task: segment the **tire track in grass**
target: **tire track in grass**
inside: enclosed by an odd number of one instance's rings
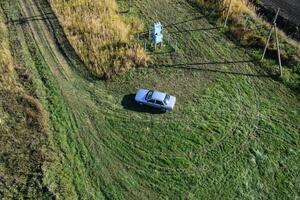
[[[136,167],[135,169],[137,170]],[[143,171],[142,169],[141,171]],[[131,167],[132,167],[132,166],[131,165]],[[197,171],[196,170],[196,172],[197,172]]]
[[[81,113],[77,113],[76,115],[76,111],[74,116],[77,120],[76,119],[77,123],[79,119],[78,118],[80,115],[80,118],[83,117]],[[56,63],[58,67],[59,65],[60,67],[61,63]],[[82,142],[81,141],[82,144],[80,145],[84,146],[86,145]],[[49,41],[44,40],[46,41],[42,41],[46,43]],[[66,88],[63,88],[63,90],[66,90]],[[63,83],[61,80],[61,85]],[[73,90],[73,88],[69,89],[72,90]],[[80,138],[82,139],[82,137],[77,137]],[[79,98],[76,94],[75,96],[77,96]],[[109,148],[106,149],[109,150]],[[110,143],[112,142],[111,140]],[[65,92],[64,94],[66,94]],[[71,93],[72,95],[72,92]],[[81,124],[82,126],[82,123]]]
[[[223,157],[222,155],[221,162],[224,163],[224,167],[225,166],[229,163],[230,163],[240,155],[243,151],[242,151],[246,146],[246,144],[250,143],[251,140],[249,140],[249,135],[253,133],[257,130],[257,126],[258,120],[255,124],[254,122],[253,128],[250,128],[245,135],[245,139],[240,142],[240,143],[235,145],[229,148],[233,148],[229,151]],[[231,177],[233,175],[228,173],[227,174],[223,174],[216,179],[212,179],[214,180],[209,184],[215,185],[214,186],[215,189],[216,187],[217,195],[220,199],[220,194],[222,190],[223,192],[224,186],[223,184],[221,187],[221,183],[225,180],[227,180],[227,178],[230,174]],[[257,96],[254,100],[258,103],[254,105],[256,106],[255,107],[259,108],[259,102]],[[253,117],[251,117],[253,114],[248,115],[244,115],[246,120]],[[199,192],[199,189],[195,188],[193,193],[195,194]],[[255,110],[258,112],[254,113],[254,115],[259,116],[259,110],[257,109]],[[220,141],[219,143],[218,141],[218,145],[219,145],[224,141]],[[228,185],[229,181],[225,181]],[[254,95],[256,95],[256,92],[254,92]],[[252,83],[252,88],[254,88],[253,85]],[[241,94],[241,91],[238,93]],[[217,188],[222,187],[219,189]],[[236,137],[236,135],[233,136]],[[242,119],[241,122],[243,119],[242,117]],[[233,132],[235,131],[234,129]],[[229,138],[224,138],[227,139]],[[237,151],[238,149],[238,153]]]
[[[251,89],[253,93],[254,99],[253,98],[255,108],[255,112],[252,114],[246,115],[246,119],[249,123],[249,120],[253,120],[254,118],[253,126],[246,133],[245,139],[238,145],[237,145],[222,158],[226,166],[229,163],[234,162],[232,161],[238,157],[236,156],[238,156],[244,152],[242,150],[246,148],[247,146],[251,141],[251,137],[258,131],[259,123],[261,116],[261,112],[260,114],[261,107],[260,103],[259,94],[257,90],[256,85],[253,78],[246,78],[243,80],[239,82],[245,82],[251,86]],[[222,176],[216,181],[216,185],[219,186],[226,176]],[[219,188],[219,196],[218,196],[220,199],[221,192],[223,189]],[[250,70],[247,70],[253,73],[257,72],[249,69],[252,67],[246,67]],[[241,95],[241,90],[240,93]],[[224,184],[222,187],[223,188]]]
[[[123,158],[122,157],[120,157],[120,154],[115,154],[116,157]],[[169,169],[165,169],[163,170],[167,170],[167,171],[171,169],[172,170],[170,167]],[[127,145],[129,144],[127,142],[123,142]],[[128,163],[132,162],[132,160],[130,161],[129,159]],[[165,172],[169,174],[171,173],[169,172]],[[107,148],[108,151],[110,148]],[[123,150],[120,150],[121,153]],[[92,128],[90,129],[94,129],[96,128]],[[178,169],[177,172],[175,173],[178,173]],[[116,136],[118,135],[116,134],[115,134]],[[122,159],[120,159],[121,161],[122,161]],[[125,160],[123,159],[123,160],[123,161]],[[113,133],[113,130],[112,131]],[[110,134],[111,136],[111,133]],[[122,140],[121,139],[121,141],[122,141]]]
[[[260,113],[261,108],[259,94],[256,85],[258,85],[253,82],[260,82],[259,78],[248,79],[250,80],[252,86],[252,90],[254,91],[255,98],[255,102],[257,109],[256,118],[254,118],[255,120],[254,124],[253,129],[248,132],[247,131],[247,136],[246,138],[240,146],[237,146],[237,148],[235,148],[234,152],[239,152],[229,156],[228,160],[227,158],[225,159],[226,165],[230,163],[230,162],[234,162],[234,161],[239,155],[243,154],[243,150],[247,147],[247,144],[250,144],[252,139],[255,139],[255,136],[252,135],[252,134],[260,131],[261,129],[259,127],[260,120],[262,119],[261,112]],[[230,181],[226,181],[222,181],[225,179],[226,180],[226,177],[227,176],[229,176],[229,174],[225,174],[227,175],[221,177],[216,183],[220,188],[218,194],[219,194],[217,198],[221,198],[222,192],[220,191],[224,191],[224,184],[221,185],[222,182],[228,185]],[[289,145],[286,141],[282,141]],[[254,137],[254,138],[251,139],[251,137]],[[249,70],[252,71],[254,70]],[[249,141],[248,139],[249,137]]]
[[[252,129],[250,129],[246,135],[246,137],[245,141],[243,141],[241,146],[245,146],[242,144],[245,144],[248,139],[248,135],[250,132],[250,134],[255,132],[257,131],[260,115],[260,102],[259,100],[257,91],[253,80],[251,79],[253,78],[249,78],[244,80],[245,81],[250,81],[250,84],[252,88],[254,96],[255,96],[254,100],[256,109],[255,107],[256,112],[252,114],[248,115],[245,115],[246,119],[249,120],[254,119],[255,121],[255,122]],[[232,155],[232,152],[234,152],[241,147],[237,145],[231,152],[229,152],[227,156]],[[240,94],[242,93],[240,87],[239,90],[238,94]],[[219,144],[224,141],[221,140]],[[247,111],[243,110],[243,113]],[[243,119],[244,118],[241,118],[241,122]],[[255,116],[255,118],[251,117],[254,116]],[[238,82],[240,81],[235,81]],[[234,158],[233,156],[232,159]],[[234,129],[233,131],[235,131]]]
[[[241,123],[242,119],[242,117],[240,120]],[[234,149],[233,151],[235,151]],[[178,29],[178,28],[177,27],[177,29]],[[238,125],[237,124],[237,126],[238,126]],[[232,130],[232,132],[233,132],[233,131]],[[225,138],[224,137],[224,139],[225,139]],[[242,144],[243,144],[243,143],[242,142]],[[238,148],[238,147],[237,146],[237,148]]]
[[[253,80],[250,78],[248,78],[248,82],[249,80],[253,91],[254,97],[255,107],[256,107],[254,115],[257,118],[254,118],[255,122],[253,123],[253,127],[247,132],[244,141],[241,142],[240,145],[236,145],[236,147],[231,151],[230,151],[224,159],[225,166],[226,165],[233,162],[234,162],[235,158],[245,152],[243,150],[249,145],[252,139],[254,133],[255,134],[257,131],[259,126],[260,116],[260,102],[257,91],[256,87]],[[216,182],[216,186],[220,189],[217,189],[218,193],[217,194],[217,198],[222,198],[222,192],[224,188],[224,184],[221,185],[222,181],[223,183],[226,176],[226,175],[217,180]],[[230,181],[225,181],[225,185],[226,183],[228,185]],[[252,119],[251,115],[250,118],[251,119]]]
[[[236,120],[233,121],[236,121],[236,125],[233,127],[238,127],[239,123],[244,119],[242,117],[241,120],[239,116],[238,115]],[[244,108],[240,108],[239,110],[241,111],[238,111],[242,113],[246,110]],[[228,132],[232,132],[235,130],[230,129],[232,130],[228,131]],[[148,154],[153,154],[154,153],[155,156],[155,153],[153,152],[151,153]],[[161,155],[161,153],[157,153],[160,155]],[[176,154],[173,155],[177,156]],[[239,101],[240,103],[240,98]],[[238,104],[240,104],[239,102]],[[126,142],[128,142],[127,140]],[[165,153],[164,155],[166,155]],[[172,155],[174,154],[170,154]]]
[[[119,153],[116,153],[115,156],[120,159],[121,162],[122,160],[122,165],[124,165],[131,169],[133,168],[138,171],[143,172],[144,176],[145,175],[145,171],[147,175],[147,173],[141,166],[132,164],[129,162],[132,162],[132,159],[128,160],[130,161],[124,160],[124,156],[123,158]],[[172,173],[167,171],[170,170],[175,170],[170,168],[168,169],[164,168],[158,173],[162,173],[162,170],[166,170],[165,174],[166,173],[170,175],[172,175],[177,174],[181,172],[182,173],[180,170],[176,170],[175,168],[176,173]],[[112,149],[108,147],[108,150],[114,150],[114,151],[119,148],[119,145],[116,145],[115,148]],[[157,165],[153,166],[156,167],[157,167]],[[123,142],[122,140],[119,141]],[[144,160],[141,161],[144,162]],[[119,150],[122,151],[124,150]],[[155,168],[154,171],[156,170]],[[116,133],[115,135],[117,135]],[[134,150],[136,150],[135,148]],[[113,130],[112,131],[113,133]],[[120,146],[121,148],[121,145]]]
[[[62,74],[60,68],[62,63],[57,60],[55,55],[54,55],[50,45],[49,44],[47,39],[44,38],[49,37],[49,35],[45,36],[44,32],[40,30],[47,30],[47,27],[44,27],[44,29],[41,29],[40,25],[42,24],[40,22],[38,27],[36,22],[30,22],[30,28],[32,28],[32,34],[34,37],[35,42],[36,46],[40,48],[41,53],[43,53],[43,56],[50,55],[52,56],[50,58],[46,56],[45,61],[49,64],[51,71],[52,69],[52,73],[56,75],[56,77],[60,79],[60,84],[63,84],[66,80],[63,73]],[[20,1],[20,6],[25,13],[24,13],[26,17],[34,16],[34,14],[38,15],[37,13],[33,13],[31,9],[35,8],[34,2],[30,5],[31,4],[26,4],[29,2],[23,3],[25,2]],[[66,84],[64,85],[60,85],[61,89],[61,90],[66,89]],[[86,189],[86,190],[90,190],[87,188],[93,188],[86,185],[88,185],[85,181]],[[24,8],[29,5],[32,6],[30,7],[32,8]],[[67,158],[70,162],[70,158],[67,157],[69,156],[64,156]],[[77,168],[77,167],[72,166],[75,168],[73,170]],[[35,12],[39,12],[36,9]],[[78,155],[73,158],[77,158]],[[64,152],[64,150],[61,151]],[[78,187],[77,190],[79,190]]]
[[[240,122],[243,120],[241,117]],[[233,130],[231,131],[229,132],[231,132],[235,131]],[[223,140],[219,141],[222,142],[222,141]],[[240,93],[239,91],[238,93]]]
[[[233,120],[237,122],[236,123],[235,127],[238,127],[239,123],[244,119],[240,119],[239,115],[238,117],[237,115],[237,119]],[[167,155],[167,154],[164,154],[160,152],[155,153],[155,150],[153,153],[153,151],[150,153],[148,154],[157,155]],[[239,112],[243,113],[245,110],[244,108],[240,108],[238,112],[241,113]],[[168,154],[168,157],[169,156],[173,155],[175,156],[179,156],[176,154]],[[233,132],[233,130],[231,129],[227,132]],[[241,103],[240,98],[239,101],[237,104],[240,104]],[[125,140],[127,142],[129,142],[129,140],[127,140],[124,138],[122,139]],[[144,151],[148,151],[146,150],[144,149]],[[124,117],[126,117],[125,115]],[[165,124],[167,124],[166,122]]]
[[[197,49],[199,49],[198,47]],[[196,46],[195,45],[195,47],[196,47]]]
[[[143,169],[142,171],[144,171]],[[131,166],[132,168],[132,165]]]
[[[55,67],[51,69],[56,69],[56,73],[61,73],[62,77],[68,80],[68,75],[67,77],[68,72],[65,70],[66,68],[62,66],[67,64],[65,63],[61,63],[63,59],[62,59],[60,55],[59,55],[52,50],[55,49],[55,48],[53,44],[48,42],[49,41],[43,38],[49,37],[49,33],[43,31],[39,31],[41,27],[35,26],[35,23],[30,23],[30,21],[28,23],[33,24],[29,26],[31,27],[33,33],[37,32],[39,33],[38,37],[35,37],[36,41],[37,39],[37,44],[43,44],[43,48],[50,53],[51,57],[45,57],[49,54],[44,54],[45,58],[45,60],[51,65]],[[34,3],[30,4],[21,2],[20,0],[19,4],[23,11],[25,16],[27,17],[34,16],[39,16],[40,13],[37,10]],[[31,5],[30,9],[27,5]]]

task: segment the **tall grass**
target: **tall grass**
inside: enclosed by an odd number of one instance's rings
[[[194,3],[198,4],[202,6],[210,7],[215,9],[218,8],[221,12],[222,10],[223,17],[226,13],[226,11],[230,4],[230,0],[190,0]],[[234,15],[240,14],[242,12],[246,12],[250,13],[252,8],[249,8],[249,4],[248,0],[233,0],[232,3],[232,7],[231,14]]]
[[[131,45],[134,33],[143,29],[143,23],[138,19],[129,17],[125,18],[117,14],[117,3],[113,0],[104,0],[100,1],[96,0],[72,0],[68,1],[54,0],[50,0],[51,4],[64,28],[66,34],[72,45],[81,58],[84,62],[88,70],[94,75],[98,77],[111,78],[113,75],[125,72],[133,66],[136,65],[145,65],[148,59],[148,58],[143,49],[136,45]]]
[[[14,78],[13,63],[11,54],[9,48],[10,50],[9,43],[7,42],[8,36],[8,31],[3,19],[2,18],[0,15],[0,87],[2,88],[11,89],[11,87],[16,85]]]
[[[23,84],[29,85],[19,80],[19,72],[16,68],[13,57],[10,50],[10,42],[9,31],[1,15],[1,8],[0,10],[0,142],[1,146],[0,151],[0,199],[22,199],[26,197],[34,199],[39,199],[49,194],[43,184],[43,176],[42,167],[46,157],[44,148],[48,141],[47,130],[47,118],[46,113],[37,99],[33,97]],[[18,70],[22,70],[19,65]],[[28,77],[27,81],[30,81]]]

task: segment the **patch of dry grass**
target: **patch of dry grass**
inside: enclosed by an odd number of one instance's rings
[[[212,7],[215,9],[221,10],[223,15],[226,15],[227,8],[229,7],[230,1],[231,0],[190,0],[193,2],[202,6],[211,7]],[[241,13],[242,12],[246,12],[250,13],[251,11],[254,7],[249,7],[249,3],[248,0],[233,0],[232,3],[232,7],[231,14],[233,15],[237,15]]]
[[[0,11],[0,142],[1,146],[0,151],[0,199],[19,199],[26,197],[35,199],[43,196],[47,190],[43,184],[43,177],[42,166],[45,160],[46,156],[44,149],[48,142],[47,129],[47,116],[42,106],[37,99],[28,94],[29,92],[23,87],[23,83],[19,82],[18,73],[15,68],[14,61],[10,49],[8,28],[5,24]]]
[[[16,83],[14,79],[14,74],[12,57],[9,49],[10,49],[8,41],[7,43],[8,35],[8,31],[3,19],[0,17],[0,64],[0,88],[12,89],[10,88],[12,87],[16,87]]]
[[[110,78],[114,75],[124,73],[133,66],[138,65],[145,65],[149,58],[143,50],[137,45],[133,45],[133,34],[143,29],[143,23],[138,19],[129,17],[125,18],[117,14],[117,3],[113,0],[71,0],[67,1],[55,0],[50,0],[51,4],[58,17],[60,22],[63,26],[66,34],[73,47],[84,62],[88,70],[95,76],[105,78]]]
[[[231,11],[231,15],[236,16],[240,14],[240,13],[244,13],[253,14],[253,12],[255,9],[255,7],[246,0],[233,0],[232,3]],[[219,2],[222,2],[222,8],[226,9],[227,8],[229,7],[230,1],[231,0],[224,0]],[[226,13],[227,12],[222,13],[225,15]]]

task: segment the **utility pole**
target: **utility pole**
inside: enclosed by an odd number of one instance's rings
[[[280,11],[280,7],[277,11],[277,12],[274,19],[273,24],[269,32],[269,34],[266,45],[263,52],[262,56],[261,61],[263,61],[268,47],[272,34],[273,30],[276,26],[276,22]]]
[[[131,12],[132,2],[132,0],[129,0],[129,12]]]
[[[280,47],[278,33],[277,26],[276,22],[280,11],[280,8],[278,8],[277,12],[274,19],[273,24],[270,30],[266,45],[265,47],[262,55],[261,62],[263,61],[267,50],[269,45],[270,40],[272,36],[273,28],[275,31],[276,44],[278,56],[278,61],[280,69],[280,77],[283,77],[283,71],[281,59]]]
[[[275,29],[276,43],[278,55],[278,59],[280,70],[280,76],[282,79],[283,75],[283,72],[281,58],[280,49],[279,42],[278,31],[276,26],[276,22],[275,24]]]
[[[228,20],[230,12],[232,5],[232,0],[230,0],[230,2],[229,6],[227,10],[226,19],[225,17],[224,27],[228,26],[227,25]]]

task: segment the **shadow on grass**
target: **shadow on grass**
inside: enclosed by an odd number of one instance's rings
[[[182,24],[183,24],[194,21],[202,19],[206,17],[207,16],[197,16],[199,17],[194,17],[194,18],[181,21],[173,22],[175,23],[168,24],[164,26],[166,28],[179,25]]]
[[[154,52],[149,51],[151,52],[146,52],[150,55],[172,55],[176,56],[175,52],[174,51],[170,51],[158,52],[152,51]]]
[[[66,60],[67,62],[77,74],[84,77],[88,80],[92,81],[99,80],[99,77],[92,76],[85,66],[84,62],[74,49],[67,37],[62,26],[59,21],[52,8],[49,1],[39,0],[35,0],[35,2],[38,6],[39,12],[40,10],[41,15],[32,17],[36,20],[40,20],[42,19],[46,24],[49,30],[53,36],[53,38],[59,50],[62,54]],[[100,78],[103,79],[104,81],[104,78]],[[45,16],[47,17],[42,17]]]
[[[216,62],[188,63],[171,64],[159,65],[155,65],[149,66],[147,67],[154,68],[164,67],[169,68],[174,68],[188,70],[195,70],[208,72],[219,73],[236,75],[254,77],[263,77],[268,78],[272,77],[272,76],[264,74],[255,74],[239,72],[229,71],[214,69],[202,68],[199,66],[206,65],[225,65],[243,63],[255,63],[259,64],[260,63],[256,60],[242,60],[240,61],[226,61]]]
[[[178,25],[184,24],[190,22],[203,19],[207,16],[204,15],[200,16],[194,17],[190,19],[186,19],[181,21],[177,21],[173,23],[168,24],[164,24],[164,28],[176,27]],[[150,31],[144,31],[146,32],[141,32],[139,33],[141,37],[142,36],[144,35],[148,36],[149,32]],[[168,32],[171,33],[173,32]]]
[[[8,23],[24,24],[27,23],[34,21],[44,20],[44,21],[46,20],[55,19],[55,17],[51,17],[51,13],[45,13],[45,14],[33,16],[27,17],[21,17],[17,19],[12,19],[7,22]]]
[[[117,11],[117,14],[126,14],[130,12],[130,10],[128,8],[127,10],[119,11]]]
[[[171,34],[178,34],[191,32],[204,31],[209,31],[221,29],[223,27],[213,27],[209,28],[203,28],[188,30],[180,30],[168,32]]]
[[[144,113],[157,114],[163,114],[166,112],[159,109],[157,109],[143,105],[139,105],[135,100],[135,94],[128,94],[124,96],[121,103],[124,109],[136,112]]]

